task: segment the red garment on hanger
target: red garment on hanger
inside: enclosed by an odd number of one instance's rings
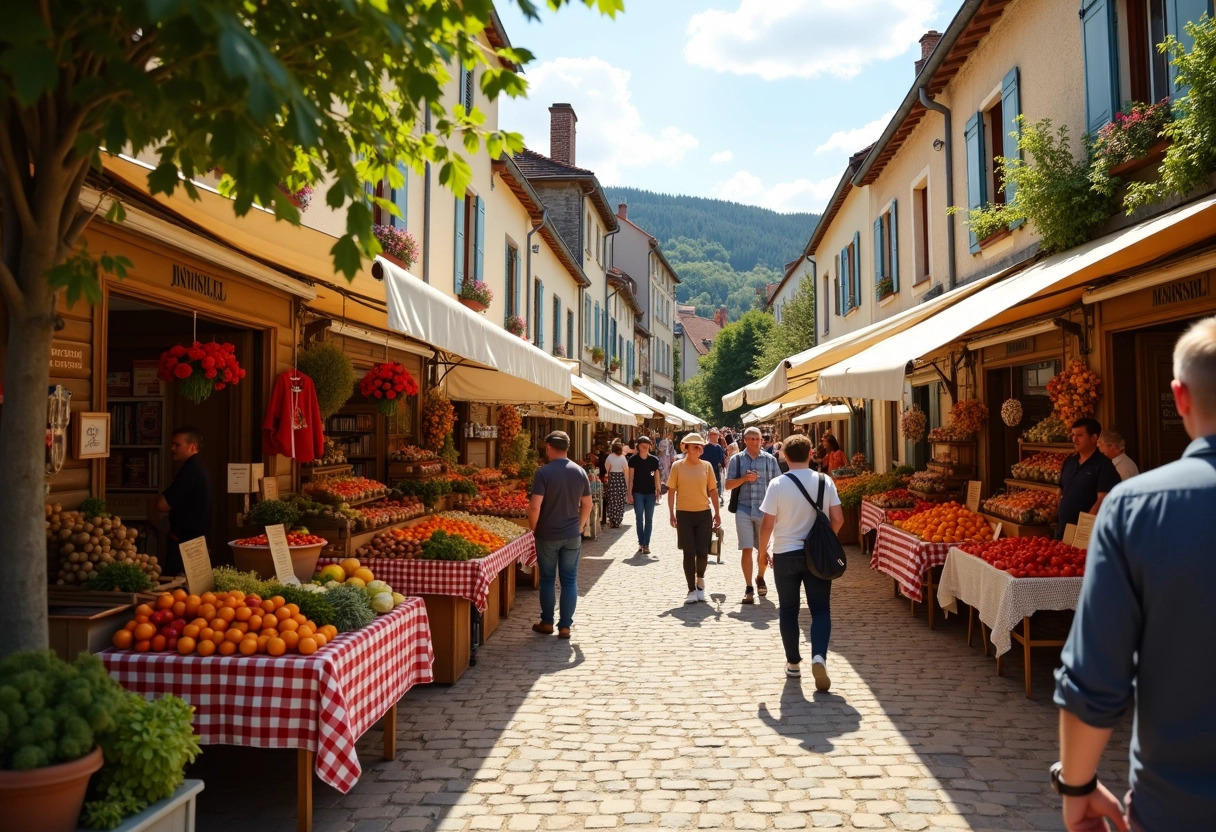
[[[281,372],[274,383],[263,428],[263,451],[265,455],[280,454],[304,463],[322,458],[324,454],[323,422],[313,381],[303,373],[294,369]]]

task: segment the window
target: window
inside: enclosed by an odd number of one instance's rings
[[[585,251],[589,256],[591,252],[592,219],[590,212],[587,212],[585,219]]]
[[[608,341],[608,351],[613,359],[619,356],[617,349],[617,323],[614,317],[610,324],[610,328],[611,334]]]
[[[601,331],[601,309],[598,301],[595,301],[595,307],[594,330],[594,345],[603,347],[603,343]]]
[[[463,197],[455,199],[454,292],[458,294],[466,277],[473,280],[483,281],[484,251],[485,201],[474,194],[468,193]]]
[[[630,383],[635,376],[635,347],[632,341],[627,345],[626,354],[626,378]]]
[[[473,68],[467,69],[462,68],[459,76],[460,88],[458,92],[459,98],[459,103],[465,108],[466,112],[471,112],[474,106],[475,80],[475,72]]]
[[[563,346],[561,337],[562,331],[562,303],[560,298],[555,294],[553,300],[553,345],[555,350]]]
[[[833,283],[834,293],[834,302],[835,314],[839,316],[843,314],[844,308],[843,288],[841,279],[842,271],[841,272],[842,260],[841,255],[837,254],[834,258],[836,276]]]
[[[520,315],[521,297],[521,285],[519,270],[519,250],[509,239],[506,244],[505,257],[505,279],[506,299],[504,316],[508,318]]]
[[[930,278],[930,242],[928,188],[927,182],[913,189],[914,257],[914,285],[918,285]]]
[[[544,345],[543,341],[544,327],[543,310],[544,290],[542,281],[536,279],[535,284],[535,305],[534,340],[535,346],[543,349]]]
[[[876,297],[880,299],[899,291],[898,225],[897,220],[897,202],[893,199],[886,210],[874,222],[874,257]]]
[[[832,288],[830,275],[825,273],[823,280],[823,332],[826,336],[829,332],[830,316],[830,310],[829,305],[831,302]]]
[[[1083,0],[1080,12],[1082,30],[1087,132],[1094,134],[1112,119],[1118,108],[1119,100],[1115,13],[1115,0]]]
[[[566,342],[569,347],[569,355],[574,358],[574,346],[575,342],[574,327],[574,310],[567,310],[567,323]]]
[[[400,216],[395,215],[388,210],[377,205],[373,207],[373,220],[375,224],[386,225],[390,227],[403,230],[407,230],[408,212],[408,196],[409,168],[401,164],[399,171],[403,179],[400,187],[393,187],[388,180],[382,180],[374,185],[365,186],[368,194],[387,199],[397,207]]]
[[[853,241],[841,251],[840,259],[841,279],[843,287],[843,314],[848,314],[852,309],[859,308],[861,304],[860,291],[860,273],[859,264],[860,232],[855,232]]]
[[[1185,90],[1175,91],[1175,71],[1166,56],[1155,48],[1169,35],[1173,34],[1188,51],[1194,43],[1185,30],[1185,22],[1197,22],[1204,13],[1213,14],[1212,0],[1128,0],[1126,10],[1127,41],[1129,48],[1127,59],[1130,90],[1130,98],[1137,101],[1154,102],[1183,94]],[[1115,105],[1122,98],[1115,92]],[[1117,41],[1110,40],[1112,52]],[[1108,13],[1117,19],[1118,15],[1112,11]],[[1116,67],[1119,62],[1115,59],[1111,64]],[[1089,80],[1087,63],[1087,85]]]
[[[589,347],[592,343],[591,339],[592,331],[592,302],[589,295],[584,295],[584,319],[583,324],[584,346]]]
[[[968,120],[964,131],[969,209],[981,208],[990,204],[1004,204],[1014,199],[1015,187],[1002,181],[996,169],[995,157],[1002,156],[1013,158],[1019,155],[1016,118],[1021,114],[1018,67],[1014,67],[1004,77],[999,95],[988,109],[976,113]],[[982,248],[974,233],[970,231],[970,251],[977,254]]]

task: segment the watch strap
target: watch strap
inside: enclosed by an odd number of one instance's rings
[[[1099,778],[1096,772],[1091,780],[1086,784],[1077,786],[1065,783],[1060,776],[1062,769],[1062,762],[1057,762],[1050,768],[1051,782],[1054,790],[1060,795],[1074,797],[1086,796],[1095,791],[1098,785]]]

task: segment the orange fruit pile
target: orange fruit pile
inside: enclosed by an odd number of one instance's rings
[[[400,539],[412,539],[420,542],[428,540],[435,531],[442,530],[449,534],[458,535],[472,542],[486,546],[490,552],[506,546],[506,541],[501,537],[476,524],[461,520],[437,515],[431,515],[419,523],[400,530],[403,534]],[[394,531],[395,539],[398,533]]]
[[[183,655],[220,656],[265,654],[279,656],[289,653],[312,654],[336,637],[337,629],[332,625],[318,626],[301,614],[296,604],[287,603],[280,595],[265,599],[236,590],[224,593],[208,592],[194,596],[179,588],[170,593],[161,593],[154,603],[138,605],[132,620],[114,635],[113,644],[117,649],[142,652],[174,650]]]
[[[993,531],[987,520],[954,500],[913,515],[905,520],[895,521],[894,526],[910,532],[926,541],[936,543],[957,543],[967,541],[983,541],[992,539]]]

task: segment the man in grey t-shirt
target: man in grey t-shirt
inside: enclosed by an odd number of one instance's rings
[[[531,628],[538,633],[550,634],[554,633],[555,581],[561,579],[560,617],[556,625],[559,638],[568,639],[577,600],[577,570],[581,547],[581,530],[588,520],[592,509],[590,484],[584,469],[568,458],[569,437],[564,431],[553,431],[545,439],[545,450],[548,463],[537,470],[533,480],[528,514],[529,524],[535,535],[540,583],[541,620]]]

